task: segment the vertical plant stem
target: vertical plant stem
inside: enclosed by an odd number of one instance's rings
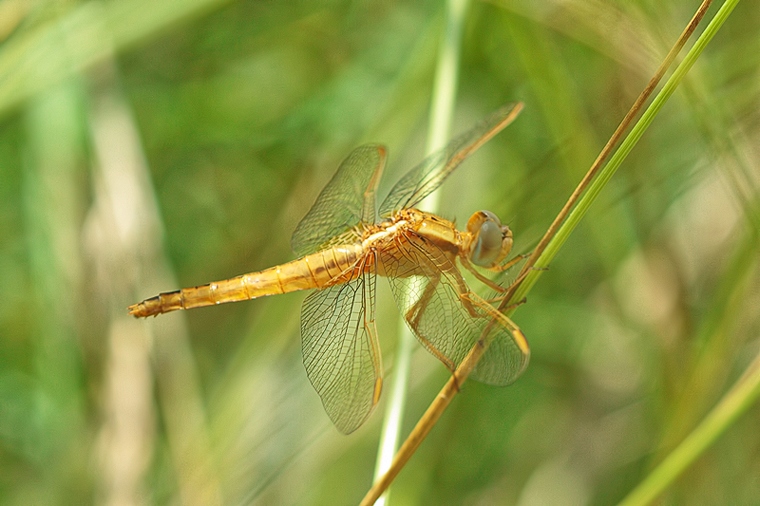
[[[447,4],[446,23],[437,63],[433,86],[433,94],[429,122],[429,129],[425,153],[430,154],[444,146],[450,135],[450,128],[456,97],[462,30],[469,0],[449,0]],[[404,410],[414,338],[404,321],[399,319],[399,340],[392,379],[392,389],[380,439],[374,479],[375,482],[386,473],[390,466],[397,449],[400,429]],[[423,201],[420,207],[427,211],[436,212],[438,207],[438,192],[434,192]],[[385,504],[388,499],[389,490],[374,503]]]
[[[104,440],[110,444],[105,457],[112,467],[107,472],[109,495],[113,503],[125,503],[123,487],[126,478],[124,469],[126,454],[137,453],[129,478],[135,481],[134,490],[126,497],[142,497],[138,485],[142,485],[155,444],[151,432],[155,416],[152,398],[151,358],[154,363],[156,396],[166,436],[166,451],[170,457],[181,503],[185,505],[215,505],[224,503],[209,440],[205,409],[184,318],[166,319],[146,324],[132,318],[123,310],[128,301],[137,299],[137,286],[149,294],[162,286],[177,285],[161,247],[163,228],[138,130],[119,85],[119,76],[116,66],[107,61],[92,73],[93,84],[88,119],[95,163],[93,163],[94,197],[89,219],[98,230],[93,236],[95,260],[103,264],[103,279],[120,288],[102,287],[103,293],[116,292],[110,305],[113,312],[110,334],[108,381],[109,407],[102,431]],[[142,277],[155,280],[152,289]],[[139,403],[133,399],[137,394],[143,397]]]

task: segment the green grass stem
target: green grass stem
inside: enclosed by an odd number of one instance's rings
[[[445,145],[450,136],[450,129],[456,98],[462,31],[469,0],[448,0],[445,27],[438,57],[433,85],[433,91],[426,148],[426,154],[431,154]],[[399,435],[405,407],[411,359],[415,340],[403,318],[399,318],[399,337],[391,382],[392,388],[381,433],[374,477],[375,482],[386,473],[398,448]],[[437,212],[439,200],[439,192],[435,192],[425,199],[420,207],[431,212]],[[390,493],[389,489],[375,504],[385,504]]]

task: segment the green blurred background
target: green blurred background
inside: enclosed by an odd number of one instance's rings
[[[170,315],[143,322],[127,317],[125,306],[156,293],[264,268],[292,259],[288,237],[345,155],[360,143],[375,141],[389,145],[391,160],[381,192],[422,157],[436,54],[444,23],[443,4],[431,1],[326,1],[114,0],[101,2],[0,0],[0,504],[354,504],[371,483],[384,400],[361,430],[344,437],[330,424],[300,362],[300,293]],[[760,331],[757,214],[760,149],[760,8],[745,1],[734,13],[514,317],[532,344],[531,364],[521,379],[506,389],[468,383],[393,486],[392,504],[551,505],[612,504],[623,497],[690,432],[757,354]],[[467,16],[453,134],[462,131],[504,103],[520,100],[527,106],[517,121],[464,164],[441,189],[441,214],[462,224],[475,209],[490,209],[511,225],[519,253],[534,246],[697,7],[697,2],[496,1],[471,3]],[[760,408],[754,406],[668,490],[664,504],[758,504],[760,496]],[[408,431],[449,376],[445,368],[421,349],[413,355],[410,399],[403,430]],[[377,313],[386,370],[392,368],[399,315],[382,278]]]

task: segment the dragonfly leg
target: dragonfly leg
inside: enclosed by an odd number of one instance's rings
[[[491,280],[480,273],[475,269],[466,257],[462,256],[460,260],[463,266],[474,275],[477,279],[483,283],[496,291],[501,293],[506,292],[507,289]]]
[[[532,267],[519,274],[517,278],[510,283],[507,287],[502,287],[502,290],[498,290],[499,292],[504,294],[514,287],[522,282],[532,270],[549,270],[545,267],[540,268]],[[491,302],[499,301],[504,298],[499,296],[488,300]],[[511,307],[522,304],[526,301],[524,300],[516,303],[510,306]]]
[[[463,266],[475,276],[478,280],[499,293],[506,293],[513,285],[517,284],[523,280],[529,271],[523,273],[507,287],[498,284],[478,272],[465,256],[461,256],[460,260]],[[489,267],[486,268],[495,272],[502,272],[512,267],[524,259],[530,256],[529,252],[528,254],[520,254],[503,264]],[[493,300],[499,300],[498,298]]]
[[[486,267],[490,270],[497,272],[502,272],[509,269],[524,259],[529,257],[531,253],[527,253],[525,254],[521,254],[517,255],[511,259],[502,264],[489,267]]]
[[[524,297],[524,298],[518,301],[508,305],[503,308],[502,307],[502,311],[506,311],[514,309],[526,303],[528,298]],[[483,299],[487,302],[492,305],[503,301],[506,295],[500,295],[487,299]]]
[[[514,338],[515,342],[523,354],[527,356],[530,352],[527,340],[518,326],[508,317],[490,304],[484,299],[472,292],[468,292],[461,295],[463,299],[468,299],[472,304],[477,306],[486,313],[498,323],[510,330]],[[517,304],[521,304],[522,301]]]
[[[404,317],[418,339],[426,348],[452,372],[456,370],[456,365],[442,353],[428,340],[419,332],[419,325],[424,312],[428,305],[440,281],[440,276],[430,277],[421,297],[414,303],[406,313]]]

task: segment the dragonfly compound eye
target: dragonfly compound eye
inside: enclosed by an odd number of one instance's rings
[[[497,217],[488,211],[482,211],[473,216],[468,224],[468,228],[472,233],[476,234],[470,256],[471,261],[475,264],[482,267],[490,267],[500,262],[508,253],[512,243],[511,233],[507,227],[503,227]]]

